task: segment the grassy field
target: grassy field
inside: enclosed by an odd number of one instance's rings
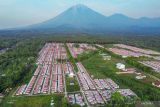
[[[160,78],[160,73],[156,72],[151,68],[144,65],[138,62],[138,61],[155,60],[152,58],[150,58],[142,56],[137,58],[135,57],[129,57],[124,59],[127,63],[139,69],[144,73],[146,73],[154,76],[158,78]],[[105,50],[105,52],[110,53],[114,56],[121,57],[120,55],[117,55],[113,53],[108,51],[109,50]],[[107,47],[105,48],[110,48],[114,46],[111,44],[107,44],[103,46]],[[130,49],[125,49],[128,50]]]
[[[58,107],[60,106],[62,107],[62,103],[63,95],[41,95],[39,96],[26,96],[12,97],[10,96],[6,97],[1,106],[4,107],[50,107],[50,103],[52,98],[54,99],[54,103],[55,103],[54,107]]]
[[[90,74],[94,76],[96,78],[106,78],[108,77],[112,79],[118,84],[119,84],[121,88],[129,88],[135,92],[141,99],[141,100],[145,101],[147,100],[156,101],[160,100],[160,92],[158,88],[152,86],[150,82],[147,82],[148,79],[148,81],[152,81],[151,78],[147,78],[147,80],[140,80],[136,80],[134,75],[133,74],[129,74],[121,75],[116,74],[116,72],[119,72],[119,70],[115,68],[117,67],[115,66],[117,62],[122,62],[126,64],[124,61],[115,57],[111,57],[113,58],[109,61],[104,61],[101,56],[98,55],[100,54],[97,54],[93,56],[86,60],[82,61],[83,64]],[[128,64],[127,66],[129,66]]]
[[[69,61],[71,62],[73,66],[75,71],[78,72],[78,69],[76,65],[76,61],[75,60],[72,56],[66,43],[65,42],[65,47],[67,52],[68,58],[69,56]]]
[[[77,80],[74,76],[73,78],[66,76],[66,86],[67,92],[71,92],[80,91],[80,88]],[[70,85],[70,82],[73,82],[74,84],[75,85]]]
[[[63,101],[64,95],[62,94],[45,95],[31,96],[13,96],[13,94],[15,91],[15,89],[11,91],[10,94],[5,97],[0,105],[0,107],[52,107],[50,106],[51,100],[52,99],[53,99],[55,104],[54,107],[63,107],[64,105],[63,106]]]

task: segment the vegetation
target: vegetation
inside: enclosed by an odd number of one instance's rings
[[[140,69],[144,72],[148,73],[155,76],[156,77],[160,78],[160,73],[156,72],[153,70],[152,69],[152,68],[146,66],[138,62],[139,61],[135,59],[137,58],[130,57],[125,59],[127,63],[129,63],[131,65],[135,66],[135,67]]]
[[[69,50],[67,45],[65,43],[65,47],[69,58],[70,63],[71,61],[73,65],[75,71],[78,72],[78,68],[77,68],[75,59],[73,58]]]
[[[159,98],[160,93],[159,89],[151,85],[152,84],[144,81],[138,80],[136,80],[134,75],[129,74],[121,75],[117,75],[116,72],[118,72],[118,69],[116,69],[116,66],[115,66],[117,62],[121,61],[121,60],[113,56],[112,55],[112,59],[109,61],[105,61],[97,54],[93,56],[86,60],[85,60],[82,62],[85,67],[90,74],[93,75],[94,75],[95,78],[108,78],[106,77],[113,79],[116,83],[120,85],[121,88],[129,88],[133,91],[140,97],[142,101],[146,101],[150,100],[151,101],[155,101],[160,100],[160,96]]]
[[[109,107],[135,107],[136,101],[137,101],[139,100],[135,97],[129,97],[125,96],[127,97],[121,95],[119,92],[115,92],[113,93],[112,94],[110,100],[107,105]]]
[[[6,97],[3,101],[1,105],[0,106],[3,107],[51,107],[50,104],[52,99],[53,99],[54,105],[54,107],[66,107],[64,106],[65,102],[63,102],[64,95],[63,97],[63,95],[59,95],[53,94],[55,95],[47,95],[31,96],[26,96],[12,97],[11,95]]]
[[[79,48],[79,44],[77,42],[76,44],[75,42],[74,47]]]
[[[11,48],[16,45],[19,40],[20,39],[13,38],[15,39],[2,37],[0,39],[0,50],[3,49],[7,48]]]
[[[36,67],[35,62],[38,53],[42,46],[41,42],[37,40],[37,41],[35,40],[31,41],[27,40],[22,42],[18,44],[18,46],[13,49],[8,50],[5,54],[0,55],[0,74],[3,74],[3,76],[1,76],[0,81],[1,85],[0,86],[0,91],[2,91],[7,88],[11,88],[16,86],[18,84],[28,82],[32,74]]]
[[[151,68],[144,65],[138,62],[138,61],[145,60],[150,60],[150,58],[142,57],[137,58],[133,57],[123,58],[119,55],[117,55],[105,49],[104,49],[97,47],[99,49],[103,52],[105,52],[116,58],[123,60],[128,64],[137,68],[141,70],[139,71],[142,71],[146,73],[150,74],[158,78],[160,78],[160,74],[156,72]]]
[[[79,55],[78,56],[75,60],[78,61],[82,61],[89,58],[99,52],[98,50],[92,51],[94,50],[90,50],[86,51]]]
[[[66,76],[66,86],[67,92],[73,92],[80,91],[80,88],[77,80],[74,76],[73,78]],[[70,85],[70,83],[73,83],[75,85]]]
[[[33,106],[31,104],[32,102],[34,107],[38,100],[39,105],[36,106],[43,107],[44,104],[49,104],[51,96],[45,96],[23,97],[12,97],[13,89],[19,85],[26,83],[29,81],[36,67],[35,63],[37,58],[38,53],[45,43],[46,42],[60,42],[67,43],[65,42],[84,43],[98,43],[103,44],[122,43],[139,47],[152,49],[155,50],[160,51],[160,36],[158,35],[139,36],[133,35],[128,36],[128,34],[124,34],[124,36],[111,34],[105,35],[101,34],[97,35],[85,34],[63,34],[65,35],[57,34],[48,34],[33,32],[5,32],[0,32],[0,50],[2,49],[9,48],[4,54],[0,54],[0,93],[2,92],[5,96],[3,103],[5,107],[11,107],[6,103],[12,100],[16,102],[16,107],[20,106],[27,107],[29,105]],[[102,58],[98,57],[98,53],[90,53],[78,57],[78,60],[83,61],[84,66],[88,69],[89,73],[92,73],[96,77],[100,77],[104,78],[109,77],[111,78],[123,88],[131,88],[141,99],[145,101],[149,100],[153,101],[154,100],[160,100],[160,93],[158,89],[154,87],[149,84],[142,81],[135,80],[135,78],[131,75],[116,75],[114,67],[114,61],[108,62],[103,61]],[[141,65],[137,65],[136,61],[132,62],[131,59],[127,59],[126,62],[139,68],[146,72],[159,77],[159,75],[151,73],[149,69],[145,67],[141,67]],[[53,95],[55,99],[57,106],[63,107],[62,103],[66,104],[68,102],[60,95]],[[73,65],[75,70],[78,71],[78,70],[75,64],[76,60],[72,57],[68,49],[65,44],[69,57]],[[111,53],[108,53],[117,61],[120,57]],[[8,88],[12,88],[12,94],[5,91]],[[67,104],[69,107],[71,105]]]

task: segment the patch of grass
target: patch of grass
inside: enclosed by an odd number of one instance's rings
[[[141,99],[141,100],[146,101],[148,100],[153,101],[159,101],[160,99],[160,92],[158,88],[151,86],[153,85],[149,82],[148,82],[141,80],[136,80],[134,75],[131,74],[119,75],[115,73],[119,71],[116,67],[115,64],[120,61],[124,61],[116,57],[112,56],[111,60],[109,61],[105,61],[97,54],[93,56],[86,60],[82,61],[83,64],[87,70],[92,76],[93,74],[95,78],[107,78],[107,77],[112,79],[122,88],[129,88],[135,92]]]
[[[78,56],[76,59],[76,61],[82,61],[91,57],[92,56],[93,56],[100,51],[96,50],[86,50],[86,51],[79,55]]]
[[[55,105],[54,103],[54,107],[62,107],[63,104],[63,100],[62,100],[64,97],[64,95],[62,94],[45,95],[31,96],[12,96],[12,94],[9,94],[9,95],[5,97],[5,98],[0,106],[1,107],[50,107],[51,99],[53,98]]]
[[[73,58],[69,50],[67,45],[66,44],[65,42],[65,46],[69,59],[72,63],[75,71],[78,72],[78,68],[77,68],[75,59]]]
[[[80,88],[77,80],[74,76],[73,78],[66,76],[66,86],[67,92],[71,92],[80,91]],[[73,82],[74,84],[75,85],[70,85],[70,82]]]

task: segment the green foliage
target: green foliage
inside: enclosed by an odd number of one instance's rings
[[[0,74],[6,74],[4,75],[6,76],[2,76],[0,75],[0,84],[1,82],[0,88],[0,92],[4,90],[9,87],[12,88],[19,84],[23,83],[27,83],[30,78],[32,75],[32,74],[36,68],[35,62],[37,58],[37,54],[40,50],[42,46],[42,45],[41,41],[32,39],[34,40],[27,40],[19,42],[19,45],[14,48],[9,50],[4,54],[0,55]]]
[[[11,87],[17,87],[15,86],[20,85],[23,83],[27,83],[30,79],[36,67],[35,62],[37,58],[37,55],[40,50],[43,46],[45,42],[61,42],[66,43],[64,42],[85,43],[92,43],[90,44],[96,43],[105,44],[105,43],[109,44],[116,43],[122,43],[139,47],[153,49],[159,51],[160,51],[160,37],[159,35],[155,36],[138,36],[125,34],[125,36],[117,35],[92,35],[93,36],[86,34],[67,34],[63,35],[59,34],[52,34],[54,35],[34,32],[7,32],[5,33],[1,33],[0,38],[0,49],[9,48],[11,48],[1,55],[0,54],[0,92],[4,91],[6,88]],[[95,58],[91,57],[87,58],[89,57],[83,59],[84,66],[87,68],[90,73],[92,73],[98,77],[104,77],[102,78],[110,77],[120,85],[127,88],[131,88],[141,99],[145,101],[148,100],[160,100],[160,96],[159,98],[160,93],[158,89],[148,84],[141,81],[136,80],[131,76],[119,76],[115,74],[116,71],[112,65],[114,63],[110,62],[104,62],[98,58],[95,57],[97,55],[93,55]],[[70,59],[73,65],[75,70],[78,71],[78,70],[75,64],[76,60],[72,57],[67,47],[66,47]],[[58,96],[54,97],[57,102],[55,106],[60,107],[62,106],[62,97],[60,98]],[[146,72],[156,76],[159,77],[158,75],[153,72],[148,71],[148,68],[144,67],[145,68],[136,67]],[[111,55],[113,57],[118,59],[122,57],[118,56],[106,51],[103,51]],[[136,66],[135,62],[130,61],[126,62],[132,65]],[[19,103],[23,102],[24,106],[25,107],[24,101],[29,101],[25,99],[22,99],[24,100]],[[1,76],[3,74],[7,75],[5,76]],[[14,97],[13,99],[19,99]]]
[[[134,97],[128,96],[129,97],[125,96],[127,97],[121,95],[119,92],[115,92],[113,93],[112,93],[111,97],[107,105],[107,106],[112,107],[135,107],[136,101],[138,101],[137,97],[132,96]]]
[[[95,78],[106,78],[108,77],[112,79],[123,88],[129,88],[133,91],[140,97],[142,101],[149,101],[147,100],[155,101],[160,100],[160,96],[159,98],[160,93],[159,89],[151,85],[153,84],[145,82],[144,82],[140,80],[136,80],[134,76],[130,75],[117,75],[116,72],[118,72],[118,69],[116,69],[115,64],[120,61],[122,60],[112,56],[112,57],[110,61],[106,61],[102,60],[102,58],[97,54],[87,59],[82,62],[85,67],[90,74],[93,75],[94,75]]]
[[[51,95],[47,95],[31,96],[25,96],[13,97],[10,95],[6,97],[0,106],[3,107],[51,107],[50,104],[52,99],[53,99],[54,107],[65,107],[65,106],[67,102],[67,100],[65,101],[64,99],[64,95],[62,94],[55,94]],[[13,102],[14,103],[9,103],[9,102]]]
[[[11,48],[15,46],[19,40],[20,39],[10,38],[0,37],[0,50],[3,49],[7,48]]]
[[[75,59],[73,58],[69,50],[67,45],[66,44],[65,42],[65,47],[67,52],[68,58],[69,56],[69,61],[72,62],[73,66],[75,71],[78,72],[78,68],[77,68]]]
[[[111,96],[109,103],[109,105],[112,105],[114,107],[114,106],[119,107],[123,107],[125,105],[125,101],[123,96],[118,92],[114,92]]]
[[[139,63],[137,59],[132,57],[129,57],[125,59],[127,63],[131,65],[136,67],[137,68],[138,68],[144,72],[148,73],[157,77],[160,78],[160,74],[152,70],[152,68],[146,66],[140,63]]]
[[[79,44],[78,43],[74,43],[74,47],[79,48]]]
[[[119,55],[117,55],[105,49],[97,47],[99,49],[103,52],[105,52],[109,54],[113,57],[117,58],[118,59],[125,60],[128,64],[133,66],[143,71],[144,72],[148,73],[157,77],[160,78],[160,74],[152,70],[151,68],[144,65],[138,62],[140,60],[146,60],[146,57],[139,57],[141,58],[130,57],[121,59],[123,58]]]
[[[66,84],[67,92],[71,92],[80,91],[80,89],[77,79],[75,77],[71,78],[67,76],[66,77]],[[74,84],[75,85],[70,85],[71,80]]]
[[[87,51],[86,51],[79,55],[78,56],[76,60],[78,61],[82,61],[89,58],[99,52],[98,50],[93,51],[91,50]]]

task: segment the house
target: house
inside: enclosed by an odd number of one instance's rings
[[[74,81],[72,79],[70,82],[70,85],[74,85]]]
[[[134,68],[127,68],[123,71],[130,73],[133,73],[137,70]]]
[[[106,56],[107,60],[111,60],[111,56]]]
[[[103,53],[99,53],[100,56],[106,56],[108,54]]]
[[[156,80],[158,81],[153,82],[152,85],[153,85],[160,88],[160,81]]]
[[[103,60],[111,60],[111,56],[102,56],[103,58]]]
[[[136,75],[136,79],[142,79],[146,78],[146,76],[142,74],[137,76]]]
[[[131,74],[136,72],[136,69],[134,68],[128,68],[124,69],[126,68],[122,66],[122,69],[121,67],[120,72],[115,72],[118,74]]]
[[[116,66],[116,68],[121,70],[125,70],[125,65],[121,63],[117,63]]]
[[[74,78],[72,77],[74,77],[74,73],[70,73],[69,76],[70,77]]]
[[[127,58],[128,56],[123,55],[122,58]]]
[[[135,72],[135,74],[140,75],[142,74],[139,72]]]
[[[104,53],[99,53],[100,56],[102,56],[103,60],[111,60],[111,56],[108,55]]]

